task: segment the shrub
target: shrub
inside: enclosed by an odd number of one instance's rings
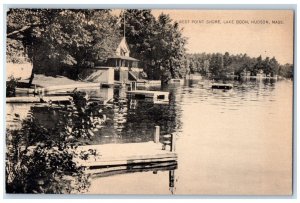
[[[76,152],[78,138],[89,138],[93,134],[91,130],[94,124],[91,120],[92,109],[86,100],[86,95],[75,91],[71,105],[57,106],[48,105],[47,109],[51,111],[58,110],[60,113],[59,119],[52,129],[44,127],[30,112],[27,118],[22,123],[22,128],[19,130],[7,130],[6,137],[7,148],[6,155],[6,193],[78,193],[88,190],[90,183],[88,175],[84,173],[84,168],[76,164],[75,159],[86,159],[91,155],[96,155],[95,151],[85,152],[84,154]]]
[[[15,78],[12,76],[10,76],[9,79],[10,80],[6,82],[6,97],[12,97],[16,96],[16,89],[18,82],[19,79]]]

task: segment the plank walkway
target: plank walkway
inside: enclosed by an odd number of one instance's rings
[[[61,91],[74,90],[75,88],[82,89],[99,88],[100,88],[100,83],[84,83],[80,84],[76,83],[77,84],[61,85],[49,86],[44,88],[44,90],[47,94],[47,92],[57,91]]]
[[[96,174],[119,173],[122,171],[127,171],[154,169],[160,169],[173,168],[173,169],[177,167],[177,155],[175,152],[171,152],[167,149],[162,151],[162,143],[146,142],[144,143],[135,143],[113,144],[95,145],[79,146],[76,151],[78,154],[90,151],[96,152],[95,155],[90,155],[87,160],[83,160],[79,158],[75,159],[78,164],[87,168],[86,173]]]
[[[62,102],[69,101],[73,98],[70,96],[45,96],[40,98],[39,96],[33,97],[35,96],[22,96],[20,97],[7,97],[6,99],[6,103],[36,103],[51,102],[49,101],[56,102]]]

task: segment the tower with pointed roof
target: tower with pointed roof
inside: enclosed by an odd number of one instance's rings
[[[89,78],[89,82],[99,82],[105,84],[111,85],[115,83],[115,82],[120,83],[127,83],[131,80],[135,81],[139,79],[139,75],[142,69],[138,68],[138,61],[140,60],[130,57],[130,50],[125,37],[123,37],[120,41],[114,52],[113,56],[108,57],[105,64],[100,64],[96,66],[90,70],[86,70],[83,74],[86,76],[83,78]]]

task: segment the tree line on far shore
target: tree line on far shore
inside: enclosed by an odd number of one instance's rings
[[[204,76],[210,77],[214,79],[224,79],[230,76],[234,76],[238,78],[246,75],[251,76],[257,76],[257,74],[262,74],[265,76],[273,77],[277,75],[286,78],[293,78],[293,64],[287,64],[289,63],[283,65],[279,64],[275,57],[271,58],[267,57],[263,59],[262,56],[255,57],[251,57],[246,54],[240,54],[236,55],[230,54],[227,51],[225,54],[217,53],[212,53],[214,54],[207,53],[187,54],[186,65],[191,73],[198,73]]]
[[[159,79],[166,81],[172,78],[183,78],[190,73],[199,73],[216,79],[223,78],[229,74],[241,75],[245,71],[255,76],[260,70],[267,75],[278,75],[288,78],[293,78],[293,64],[280,65],[275,58],[250,57],[245,54],[235,55],[215,53],[211,54],[187,54],[185,48],[187,40],[183,35],[178,23],[173,21],[169,15],[162,13],[156,18],[149,9],[129,9],[121,11],[120,15],[115,17],[109,9],[10,9],[7,14],[7,62],[20,63],[24,62],[24,58],[33,64],[33,73],[39,73],[49,75],[64,75],[73,79],[77,78],[82,69],[105,63],[106,59],[113,55],[124,34],[131,51],[131,56],[140,60],[139,66],[147,73],[149,79]]]

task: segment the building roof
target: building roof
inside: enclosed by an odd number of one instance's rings
[[[117,59],[122,59],[132,61],[139,61],[139,60],[129,56],[121,56],[115,55],[111,57],[108,58]]]
[[[120,42],[117,48],[115,53],[116,55],[125,56],[129,56],[130,54],[129,46],[128,46],[125,36],[124,36]]]

